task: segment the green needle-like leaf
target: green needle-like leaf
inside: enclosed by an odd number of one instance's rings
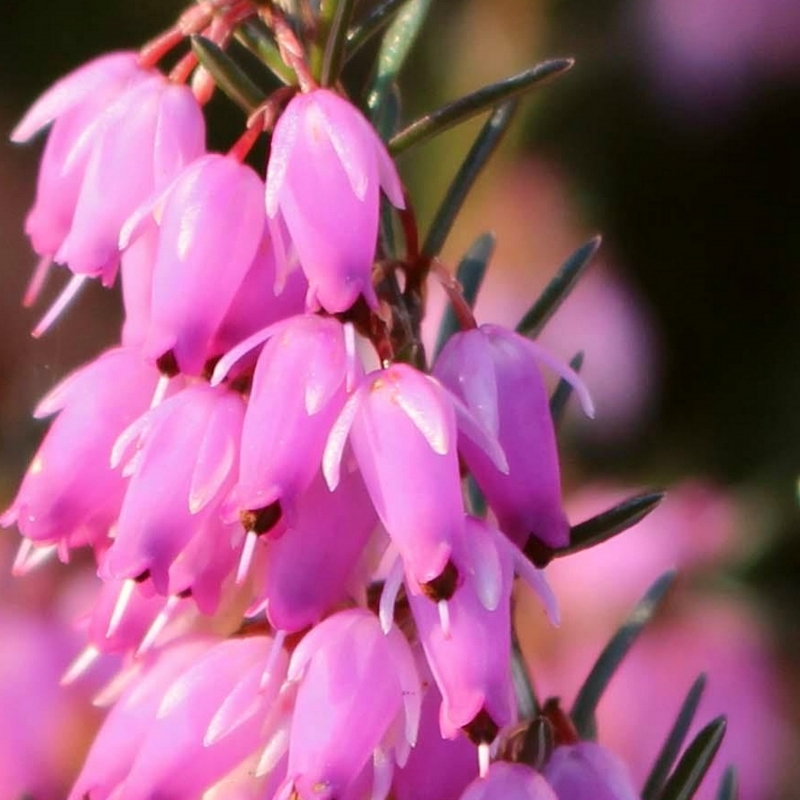
[[[569,400],[573,392],[574,388],[570,382],[561,377],[550,399],[550,412],[554,426],[557,430],[563,418]],[[584,352],[580,351],[570,360],[569,365],[576,373],[581,371],[584,359]]]
[[[724,737],[727,723],[725,717],[721,716],[704,727],[685,751],[673,773],[668,780],[659,796],[659,800],[690,800],[702,781],[713,760]]]
[[[419,143],[506,101],[529,91],[546,79],[566,71],[573,66],[573,59],[556,59],[544,62],[514,76],[482,88],[451,103],[421,117],[396,134],[389,142],[389,150],[396,155]]]
[[[706,685],[706,676],[702,673],[695,681],[688,692],[675,721],[655,761],[642,791],[642,800],[657,800],[671,770],[679,755],[696,713]]]
[[[384,28],[391,21],[392,17],[407,0],[387,0],[376,7],[365,17],[348,30],[346,39],[347,43],[347,52],[346,59],[348,60],[370,39]]]
[[[429,257],[438,255],[468,194],[484,167],[504,136],[514,116],[517,106],[517,101],[510,101],[496,108],[480,131],[464,161],[459,169],[434,217],[422,248],[422,252]]]
[[[716,800],[737,800],[739,794],[738,789],[738,780],[736,771],[733,766],[728,766],[725,771],[720,781],[716,796]]]
[[[573,253],[568,258],[534,304],[523,317],[517,326],[517,332],[529,337],[536,338],[546,323],[568,295],[599,248],[601,243],[601,237],[596,236]]]
[[[666,496],[666,492],[650,492],[632,497],[606,511],[572,527],[570,534],[570,543],[566,547],[557,549],[554,555],[559,557],[572,554],[594,546],[609,539],[633,526],[654,510]]]
[[[457,267],[456,277],[461,286],[464,299],[470,308],[474,307],[480,287],[483,281],[489,261],[494,251],[496,243],[496,237],[490,233],[485,233],[476,239]],[[434,352],[434,361],[449,339],[459,328],[457,318],[452,306],[448,303],[442,319]]]
[[[328,29],[321,67],[320,76],[320,81],[323,86],[332,86],[338,79],[344,59],[347,31],[352,15],[356,0],[329,0],[323,6],[329,13],[331,19],[325,19],[325,24]]]
[[[538,703],[516,632],[512,628],[512,652],[511,665],[512,677],[517,705],[519,719],[531,719],[538,713]]]
[[[469,511],[473,516],[480,518],[485,518],[487,511],[487,504],[482,492],[478,486],[472,475],[468,475],[466,479],[466,489]]]
[[[191,40],[192,48],[199,61],[210,73],[218,87],[234,102],[238,105],[249,115],[265,101],[265,95],[252,81],[249,77],[220,47],[210,40],[198,35],[192,35]]]
[[[270,31],[261,19],[255,17],[245,20],[236,27],[235,38],[245,47],[249,50],[285,85],[293,85],[297,84],[297,78],[292,69],[285,64]]]
[[[570,713],[581,739],[592,739],[596,728],[595,721],[595,710],[607,686],[617,669],[644,628],[654,615],[675,577],[675,571],[669,571],[658,578],[635,607],[626,621],[603,650],[579,692]]]
[[[387,92],[395,82],[418,35],[431,5],[431,0],[408,0],[396,17],[384,35],[377,60],[376,75],[367,98],[367,106],[373,119],[379,114]]]

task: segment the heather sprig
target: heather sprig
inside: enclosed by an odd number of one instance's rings
[[[571,525],[563,508],[556,424],[572,389],[589,417],[595,411],[577,368],[562,365],[533,340],[600,246],[597,238],[575,252],[516,329],[479,323],[472,309],[495,244],[490,234],[478,238],[455,272],[440,256],[457,213],[509,125],[524,94],[572,66],[572,59],[553,59],[408,121],[403,121],[398,79],[432,3],[388,0],[365,10],[350,0],[303,2],[202,0],[140,51],[101,56],[58,82],[36,102],[12,135],[19,142],[50,126],[27,232],[41,261],[25,300],[34,303],[50,265],[65,266],[72,276],[33,334],[43,335],[90,278],[110,287],[120,271],[125,317],[118,345],[69,377],[38,406],[37,415],[57,415],[1,524],[16,524],[24,538],[15,570],[23,574],[54,552],[65,562],[75,548],[90,548],[102,583],[87,625],[87,647],[65,676],[73,682],[105,652],[123,656],[113,705],[70,795],[91,800],[236,796],[282,800],[424,799],[436,768],[436,800],[508,798],[627,800],[637,796],[621,760],[595,741],[594,709],[606,683],[670,582],[662,579],[602,655],[568,715],[553,698],[539,702],[511,629],[516,576],[534,589],[549,620],[558,623],[558,604],[543,570],[550,561],[609,538],[653,510],[662,495],[645,494],[589,521]],[[488,116],[424,236],[393,157],[480,113]],[[682,742],[674,732],[647,788],[648,800],[690,796],[722,735],[723,723],[711,723],[670,770]],[[218,88],[245,114],[240,137],[225,153],[207,151],[205,106]],[[428,283],[441,283],[451,301],[431,360],[421,342]],[[349,59],[386,27],[361,107],[347,85]],[[265,69],[252,76],[231,42],[245,46]],[[563,378],[554,396],[548,396],[541,364]],[[265,138],[267,163],[257,163],[255,143]]]

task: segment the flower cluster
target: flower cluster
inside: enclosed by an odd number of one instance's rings
[[[512,591],[517,575],[535,590],[551,622],[559,613],[540,566],[570,545],[570,527],[563,512],[554,425],[539,362],[550,364],[575,387],[588,413],[592,405],[576,373],[555,363],[528,337],[498,325],[478,325],[452,277],[443,276],[462,322],[429,368],[419,338],[426,279],[447,269],[417,247],[413,210],[388,150],[371,123],[331,80],[322,83],[307,65],[307,45],[277,6],[232,0],[200,4],[186,12],[176,27],[142,51],[102,56],[59,81],[37,101],[12,134],[19,142],[50,126],[27,230],[41,261],[25,300],[34,302],[52,263],[72,273],[58,299],[34,330],[42,335],[89,278],[111,286],[120,272],[125,315],[119,343],[64,380],[37,406],[37,417],[57,415],[2,522],[24,536],[15,569],[22,573],[53,552],[66,562],[74,548],[91,548],[102,583],[86,621],[87,646],[65,677],[73,681],[104,653],[122,654],[124,666],[101,700],[113,705],[71,793],[72,800],[225,797],[309,800],[518,797],[533,800],[636,797],[623,768],[609,752],[581,738],[557,704],[534,720],[550,734],[532,761],[520,759],[511,734],[520,721],[512,670]],[[243,138],[226,153],[206,152],[203,105],[213,89],[213,68],[191,51],[167,75],[156,66],[185,36],[199,34],[220,52],[239,24],[259,20],[294,79],[252,110]],[[382,213],[401,219],[406,252],[393,254],[380,236]],[[270,135],[266,171],[249,167],[251,146],[262,133]],[[467,497],[468,480],[486,501],[489,515]]]

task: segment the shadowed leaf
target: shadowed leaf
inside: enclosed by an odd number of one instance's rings
[[[238,105],[249,115],[265,101],[265,95],[252,81],[246,73],[217,45],[211,41],[199,35],[193,35],[191,39],[192,48],[202,66],[206,68],[216,84],[230,99]]]
[[[407,0],[388,0],[375,7],[366,17],[355,24],[348,30],[346,39],[347,45],[346,59],[350,59],[366,42],[390,23],[393,16]]]
[[[554,426],[557,430],[562,420],[567,408],[567,404],[574,390],[573,384],[561,377],[550,399],[550,411]],[[584,359],[584,352],[580,351],[569,361],[569,366],[578,374],[582,367]]]
[[[739,795],[738,788],[738,780],[736,770],[733,766],[728,766],[723,775],[720,781],[716,796],[716,800],[737,800]]]
[[[717,718],[702,729],[685,751],[674,771],[668,780],[659,796],[659,800],[690,800],[693,796],[711,765],[724,737],[727,723],[725,716]]]

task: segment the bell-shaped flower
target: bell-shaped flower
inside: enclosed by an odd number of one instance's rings
[[[285,652],[281,650],[273,660],[268,680],[262,680],[264,666],[272,650],[273,640],[265,635],[228,638],[201,654],[196,662],[173,681],[157,709],[153,723],[138,751],[124,782],[120,800],[147,800],[159,796],[168,796],[176,800],[194,800],[262,747],[262,727],[285,677],[287,660]],[[228,727],[213,739],[207,735],[209,727],[224,709],[227,715]]]
[[[554,790],[559,800],[638,800],[639,795],[634,787],[627,766],[616,756],[608,750],[593,742],[581,742],[576,744],[559,746],[555,749],[543,770],[543,774]]]
[[[309,282],[308,310],[322,308],[331,313],[346,311],[362,295],[370,306],[377,308],[377,299],[372,283],[372,268],[376,252],[381,188],[395,207],[404,208],[403,190],[393,162],[375,130],[356,107],[330,90],[318,89],[305,94],[297,94],[289,103],[275,126],[266,177],[266,207],[275,239],[285,264],[295,255]]]
[[[391,757],[403,764],[416,740],[420,706],[419,676],[409,644],[396,628],[385,636],[376,617],[364,609],[351,609],[329,617],[310,631],[295,649],[289,665],[288,678],[299,683],[291,730],[287,779],[276,797],[287,798],[294,793],[302,800],[327,800],[343,796],[358,777],[370,759],[387,769],[391,769]],[[384,784],[376,773],[377,785]]]
[[[356,469],[344,475],[336,490],[330,491],[320,472],[307,491],[297,500],[295,517],[278,539],[268,542],[266,564],[262,582],[263,588],[253,613],[264,607],[274,629],[290,632],[299,631],[317,622],[338,603],[346,599],[351,579],[378,520],[360,475]]]
[[[41,160],[35,202],[26,220],[26,229],[35,251],[44,258],[52,258],[59,249],[70,230],[84,175],[92,147],[102,127],[96,123],[108,106],[129,88],[154,74],[138,66],[138,54],[132,52],[115,52],[95,59],[60,79],[37,100],[11,134],[11,140],[21,143],[52,123],[52,127]]]
[[[457,426],[484,448],[502,465],[502,456],[456,400],[433,378],[405,364],[396,364],[388,368],[371,373],[348,401],[330,434],[323,460],[324,473],[330,487],[336,487],[346,440],[349,436],[356,459],[376,510],[406,566],[406,571],[421,585],[438,578],[447,564],[454,541],[464,533],[463,504],[456,442]]]
[[[545,779],[533,769],[523,764],[499,761],[491,764],[485,777],[478,778],[471,783],[461,796],[461,800],[565,800],[569,796],[558,797]]]
[[[478,776],[478,759],[476,746],[463,734],[451,740],[441,736],[439,718],[442,697],[436,685],[431,681],[422,702],[421,715],[417,745],[412,749],[407,762],[402,768],[395,770],[392,785],[392,795],[399,800],[458,800],[467,785]]]
[[[149,200],[128,219],[120,234],[120,246],[124,250],[149,229],[158,226],[158,244],[153,265],[149,329],[144,345],[145,356],[154,362],[170,351],[182,373],[199,375],[208,357],[212,339],[227,313],[247,273],[264,244],[266,224],[262,198],[263,183],[252,169],[227,156],[211,154],[196,160],[180,173],[167,189]],[[269,294],[261,299],[269,306]]]
[[[104,542],[119,511],[125,490],[125,480],[108,465],[113,444],[122,431],[147,409],[158,380],[158,372],[143,362],[135,350],[119,348],[107,352],[69,376],[51,391],[37,406],[34,415],[39,418],[59,412],[30,466],[14,501],[0,519],[4,527],[16,523],[23,536],[41,544],[59,544],[64,548]]]
[[[239,476],[234,496],[238,508],[244,511],[258,511],[278,501],[291,513],[294,500],[308,488],[318,471],[327,436],[355,381],[356,360],[351,330],[333,318],[300,314],[250,337],[218,362],[213,381],[219,381],[239,358],[270,336],[257,361],[243,429]]]
[[[212,388],[202,384],[188,387],[154,408],[126,429],[114,446],[113,464],[125,464],[124,471],[132,475],[120,513],[113,543],[102,559],[100,573],[103,578],[139,578],[150,575],[158,592],[166,595],[170,591],[169,571],[172,564],[193,538],[202,537],[212,549],[217,538],[226,536],[226,528],[219,516],[221,502],[233,486],[245,404],[240,396],[221,387]]]
[[[207,637],[183,640],[130,667],[131,673],[127,686],[107,716],[93,743],[82,769],[70,793],[68,800],[81,800],[87,796],[99,800],[105,800],[119,791],[141,747],[156,720],[159,708],[173,683],[205,652],[217,641]]]
[[[459,442],[459,449],[497,518],[500,527],[518,546],[524,546],[531,535],[552,548],[565,546],[569,540],[569,524],[562,507],[559,464],[554,428],[549,408],[549,398],[537,361],[542,352],[527,339],[498,325],[484,325],[479,328],[455,334],[442,351],[434,367],[434,375],[461,399],[487,430],[496,437],[506,456],[509,468],[506,474],[499,470],[479,447],[463,436]],[[591,404],[576,375],[568,370],[561,370],[579,386],[587,410],[591,411]]]

